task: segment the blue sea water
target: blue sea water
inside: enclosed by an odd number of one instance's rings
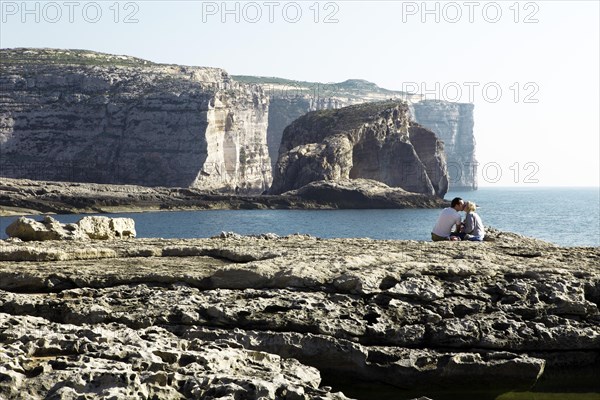
[[[138,237],[189,238],[211,237],[223,231],[232,231],[242,234],[255,234],[271,232],[281,235],[304,233],[326,238],[366,237],[376,239],[395,239],[430,240],[430,232],[441,210],[406,209],[402,210],[224,210],[111,214],[135,219]],[[462,192],[449,192],[446,196],[447,200],[457,196],[476,202],[481,207],[478,211],[485,225],[549,241],[563,246],[600,246],[600,188],[498,188],[494,187]],[[64,223],[77,222],[83,215],[62,215],[55,218]],[[3,237],[5,228],[15,217],[0,218],[0,226]]]

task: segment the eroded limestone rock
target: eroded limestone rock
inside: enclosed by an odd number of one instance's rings
[[[0,396],[13,399],[69,398],[90,399],[126,398],[147,399],[158,398],[181,399],[197,398],[300,399],[347,399],[340,393],[330,393],[319,388],[321,379],[318,369],[301,364],[297,360],[263,352],[220,344],[212,340],[183,339],[159,327],[136,330],[118,324],[76,325],[49,322],[45,319],[27,316],[16,316],[0,313],[0,324],[3,328],[1,336],[3,345],[0,349]]]
[[[339,390],[352,397],[354,384],[362,381],[403,398],[406,388],[430,398],[445,391],[500,393],[515,390],[548,390],[559,393],[574,391],[598,392],[597,372],[600,361],[597,349],[600,342],[600,254],[597,248],[563,248],[510,233],[494,232],[497,240],[489,243],[392,241],[360,239],[322,239],[301,235],[279,237],[272,235],[242,236],[230,233],[211,239],[138,239],[126,241],[51,241],[32,243],[2,243],[0,251],[0,305],[0,336],[1,396],[10,397],[18,387],[35,398],[47,395],[51,387],[65,395],[101,396],[160,393],[178,398],[201,394],[264,396],[271,398],[337,398]],[[333,386],[332,393],[319,385]],[[52,262],[49,254],[61,255]]]
[[[434,132],[443,141],[449,177],[453,189],[476,189],[478,185],[477,178],[477,161],[475,156],[476,144],[474,133],[474,105],[466,103],[456,103],[439,100],[425,100],[411,103],[411,110],[415,120],[421,125]]]
[[[299,188],[315,181],[333,181],[362,178],[383,182],[389,186],[402,188],[408,191],[443,197],[449,187],[442,142],[431,132],[411,122],[408,103],[400,101],[363,104],[339,109],[312,112],[294,121],[284,132],[276,168],[274,172],[271,193],[277,194]]]
[[[127,56],[119,56],[82,50],[28,49],[0,49],[3,66],[1,81],[4,96],[0,100],[0,169],[4,177],[74,182],[86,182],[213,189],[233,192],[237,186],[244,192],[260,193],[268,188],[271,182],[271,169],[266,140],[269,99],[260,88],[235,82],[223,69],[160,64]]]
[[[113,218],[98,216],[89,216],[81,219],[77,224],[81,230],[91,239],[96,239],[105,240],[119,238],[131,238],[136,236],[135,223],[133,219],[129,218]]]
[[[83,218],[75,224],[63,224],[49,216],[45,216],[43,220],[39,222],[29,218],[21,217],[16,220],[6,228],[7,235],[12,238],[17,238],[26,241],[63,240],[82,240],[97,239],[101,240],[133,238],[136,234],[135,227],[135,222],[129,218],[113,218],[98,216],[89,216]]]
[[[76,224],[62,224],[50,216],[45,216],[42,221],[36,221],[32,219],[24,217],[20,217],[8,226],[5,231],[9,237],[14,237],[26,241],[61,240],[85,240],[89,238]]]

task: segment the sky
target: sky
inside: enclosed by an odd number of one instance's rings
[[[475,134],[480,186],[600,186],[600,62],[600,1],[227,1],[48,1],[26,2],[1,0],[0,48],[41,47],[90,50],[135,56],[157,62],[225,68],[230,74],[268,76],[327,83],[355,79],[365,79],[387,89],[416,91],[426,94],[427,98],[475,103]]]

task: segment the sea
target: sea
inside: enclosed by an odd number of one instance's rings
[[[135,220],[138,238],[205,238],[214,236],[224,231],[247,235],[271,232],[282,236],[296,233],[307,234],[323,238],[361,238],[415,240],[430,240],[430,233],[440,212],[440,209],[401,209],[397,210],[215,210],[110,214],[111,217],[129,217]],[[444,197],[449,200],[456,197],[475,202],[484,225],[541,239],[563,246],[600,246],[600,188],[596,187],[501,187],[485,187],[475,191],[451,191]],[[76,222],[85,215],[72,214],[55,216],[62,223]],[[6,238],[4,230],[16,217],[1,217],[0,225],[1,238]]]

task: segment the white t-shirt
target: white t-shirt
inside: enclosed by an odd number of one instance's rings
[[[452,208],[448,207],[443,210],[440,215],[435,226],[431,232],[442,237],[449,237],[452,229],[453,225],[460,223],[461,219],[459,212]]]

